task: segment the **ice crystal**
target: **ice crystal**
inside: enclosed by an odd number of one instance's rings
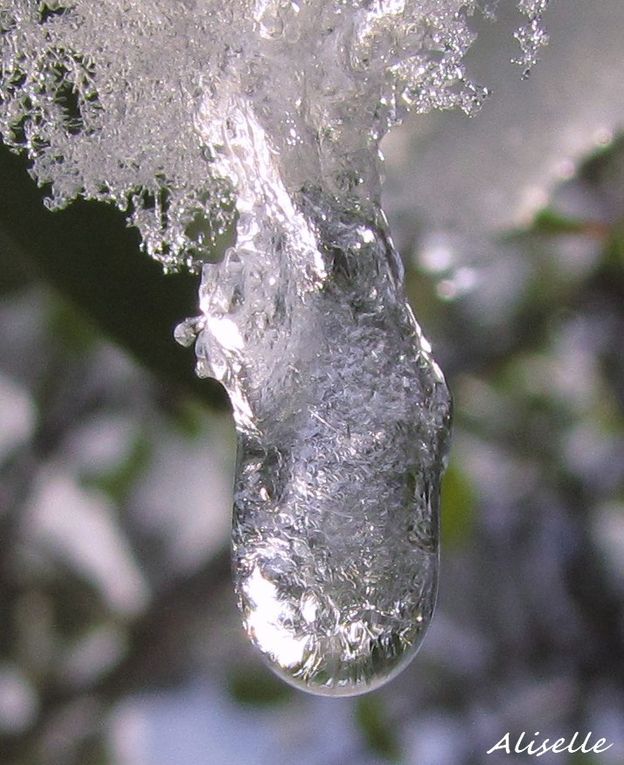
[[[4,0],[0,14],[0,130],[7,145],[28,150],[37,180],[50,188],[49,206],[60,207],[76,196],[114,201],[140,230],[146,250],[169,267],[202,266],[201,315],[177,328],[178,340],[196,344],[199,373],[221,380],[231,396],[239,439],[233,538],[236,591],[248,634],[284,678],[314,692],[341,695],[366,691],[390,677],[413,656],[432,615],[437,581],[439,483],[449,429],[450,410],[447,389],[403,294],[401,265],[379,206],[379,140],[408,112],[457,107],[473,113],[488,92],[468,80],[461,60],[473,39],[468,17],[480,6],[476,0],[205,0],[101,0]],[[521,34],[523,64],[529,64],[541,42],[539,17],[544,1],[522,2],[532,30]],[[233,224],[237,241],[220,263],[209,262],[211,240]]]
[[[520,10],[528,17],[528,21],[515,34],[521,49],[521,54],[515,61],[523,67],[523,77],[528,77],[531,69],[536,63],[540,49],[548,44],[549,39],[544,30],[542,19],[543,14],[551,0],[520,0],[519,5]]]

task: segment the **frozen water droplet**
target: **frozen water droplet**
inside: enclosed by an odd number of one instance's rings
[[[185,347],[190,347],[195,341],[199,332],[200,332],[204,322],[204,316],[193,317],[186,320],[177,325],[174,332],[174,338],[179,344]]]
[[[335,217],[321,234],[330,272],[322,290],[285,306],[281,316],[272,316],[271,331],[279,344],[279,356],[271,358],[272,374],[258,389],[248,380],[243,387],[254,427],[239,421],[239,450],[233,531],[235,586],[246,629],[276,671],[288,681],[313,692],[330,695],[351,695],[372,689],[391,677],[414,656],[432,615],[436,592],[438,557],[438,491],[443,452],[449,424],[449,402],[444,380],[428,355],[394,272],[394,253],[383,228],[366,227],[373,240],[364,248],[353,224]]]
[[[278,674],[303,689],[326,695],[350,695],[370,690],[388,679],[414,656],[430,620],[435,602],[438,559],[438,504],[439,482],[450,419],[448,391],[403,294],[401,263],[389,237],[385,219],[375,204],[347,203],[315,188],[289,195],[265,146],[267,138],[252,111],[240,103],[236,108],[237,136],[232,139],[229,172],[237,175],[239,209],[255,211],[253,228],[241,214],[235,250],[221,262],[205,268],[200,301],[206,320],[195,345],[198,356],[226,386],[232,402],[239,439],[233,522],[234,584],[247,633]]]

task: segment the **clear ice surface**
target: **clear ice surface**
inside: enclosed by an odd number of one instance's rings
[[[221,380],[231,397],[239,440],[233,531],[234,583],[246,630],[272,667],[289,682],[319,694],[350,695],[379,686],[412,658],[430,621],[435,601],[438,560],[438,494],[450,424],[449,391],[404,297],[401,265],[379,205],[379,141],[407,112],[456,107],[472,113],[488,93],[468,80],[461,61],[473,38],[468,17],[484,4],[471,0],[181,0],[101,0],[2,0],[0,7],[0,130],[6,145],[29,152],[35,177],[50,188],[49,206],[62,206],[76,196],[114,201],[140,230],[146,250],[166,266],[201,268],[200,315],[177,327],[178,341],[196,346],[199,374]],[[544,40],[539,21],[545,0],[519,1],[529,21],[518,35],[522,67],[530,66]],[[212,262],[211,243],[230,226],[235,228],[236,240],[220,262]]]

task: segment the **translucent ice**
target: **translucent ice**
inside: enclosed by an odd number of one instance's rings
[[[336,194],[350,193],[359,186],[364,197],[377,194],[376,148],[380,136],[412,106],[422,111],[435,106],[470,106],[482,96],[466,79],[460,60],[472,38],[465,16],[476,3],[459,0],[300,0],[181,0],[174,4],[165,0],[47,0],[3,0],[0,6],[0,131],[6,144],[28,150],[38,182],[51,185],[50,206],[62,206],[76,196],[109,200],[128,210],[130,221],[140,229],[146,249],[169,266],[201,261],[206,240],[232,222],[232,179],[221,172],[224,134],[239,99],[246,99],[270,134],[272,151],[280,153],[280,170],[289,191],[320,181]]]
[[[7,145],[28,150],[37,179],[51,187],[50,205],[60,206],[76,196],[111,200],[127,209],[149,252],[169,267],[202,267],[201,315],[176,329],[179,341],[196,344],[199,373],[221,380],[230,394],[239,437],[233,540],[235,585],[247,632],[278,673],[299,686],[318,693],[346,695],[369,690],[390,677],[414,655],[434,609],[437,576],[438,494],[450,416],[447,388],[404,298],[401,266],[379,205],[378,141],[410,110],[458,107],[471,113],[488,93],[468,80],[461,61],[474,36],[467,21],[480,4],[475,0],[183,0],[101,0],[4,0],[0,14],[1,55],[0,130]],[[531,63],[542,40],[536,19],[545,0],[520,1],[531,27],[520,35],[523,66]],[[230,224],[236,228],[236,242],[220,263],[208,262],[210,241]]]
[[[443,377],[431,357],[403,295],[401,264],[389,238],[383,214],[373,205],[342,208],[335,198],[310,187],[293,198],[285,193],[274,173],[265,135],[249,111],[237,115],[229,143],[233,157],[245,146],[246,165],[237,162],[240,213],[237,244],[220,264],[205,265],[201,293],[202,316],[179,328],[182,341],[197,331],[198,371],[222,381],[230,394],[240,438],[233,531],[235,586],[249,636],[286,678],[318,693],[351,694],[376,686],[411,658],[430,619],[434,605],[437,571],[438,485],[449,422],[449,400]]]

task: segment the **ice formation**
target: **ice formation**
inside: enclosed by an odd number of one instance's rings
[[[76,196],[110,200],[127,210],[149,253],[169,267],[201,267],[200,316],[184,323],[175,331],[180,342],[196,343],[199,373],[221,380],[230,394],[239,438],[233,536],[234,584],[248,634],[278,673],[299,687],[322,694],[347,695],[372,689],[392,676],[413,657],[432,615],[437,581],[439,484],[450,423],[449,397],[443,378],[404,298],[401,265],[379,205],[379,140],[406,112],[455,107],[471,112],[487,94],[466,78],[461,60],[473,39],[468,17],[480,7],[476,0],[203,0],[101,0],[2,0],[0,7],[1,63],[0,130],[7,145],[29,151],[37,181],[50,187],[50,206],[62,206]],[[521,1],[530,23],[521,35],[523,67],[531,62],[542,40],[538,18],[545,0]],[[216,264],[210,254],[213,237],[233,225],[236,242]]]

